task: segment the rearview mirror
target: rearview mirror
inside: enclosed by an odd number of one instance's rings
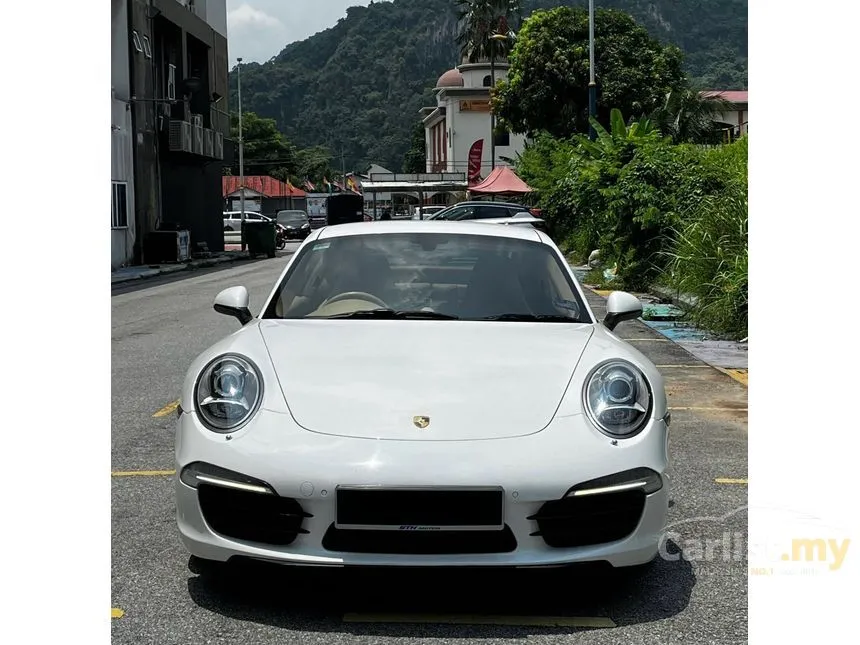
[[[249,309],[249,295],[247,289],[243,286],[236,286],[221,291],[216,297],[214,303],[214,308],[216,312],[235,317],[239,320],[242,325],[248,324],[253,317]]]
[[[642,304],[638,298],[626,292],[620,291],[614,291],[609,295],[606,305],[606,315],[603,321],[603,325],[610,330],[614,330],[619,323],[641,317],[643,311]]]

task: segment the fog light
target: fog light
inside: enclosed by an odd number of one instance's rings
[[[602,494],[608,494],[631,490],[641,490],[646,494],[651,494],[661,489],[663,484],[661,476],[656,472],[647,468],[639,468],[599,478],[585,482],[574,487],[565,495],[577,497]]]
[[[203,462],[194,462],[183,468],[180,475],[180,481],[192,488],[197,489],[198,485],[202,483],[238,490],[263,494],[276,494],[271,486],[260,480],[216,466]]]

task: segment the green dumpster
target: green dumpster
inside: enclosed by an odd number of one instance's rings
[[[251,256],[255,256],[259,254],[265,254],[270,258],[276,257],[276,230],[274,221],[245,220],[244,225],[244,238],[248,251]]]

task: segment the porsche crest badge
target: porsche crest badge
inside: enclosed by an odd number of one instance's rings
[[[420,429],[424,429],[428,427],[430,423],[430,418],[427,416],[413,416],[413,424]]]

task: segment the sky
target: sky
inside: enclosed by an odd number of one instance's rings
[[[242,57],[244,62],[264,62],[276,55],[289,43],[301,40],[335,25],[340,18],[345,17],[347,7],[369,5],[369,0],[227,0],[228,41],[229,67],[234,67],[237,57]]]

